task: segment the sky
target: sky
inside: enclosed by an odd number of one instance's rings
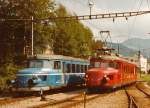
[[[127,21],[125,18],[116,18],[114,22],[113,23],[113,19],[101,19],[91,20],[81,21],[84,25],[89,27],[92,31],[94,35],[95,39],[100,39],[101,37],[99,32],[109,30],[110,32],[111,38],[113,42],[122,42],[128,39],[133,38],[138,38],[149,39],[150,37],[150,14],[147,14],[138,16],[134,17],[130,17]],[[150,0],[91,0],[94,4],[92,8],[92,14],[99,14],[117,12],[122,12],[139,11],[146,10],[144,11],[150,10]],[[88,15],[90,14],[90,10],[88,4],[88,0],[55,0],[57,5],[58,4],[60,3],[60,4],[64,5],[69,13],[75,13],[78,15]]]

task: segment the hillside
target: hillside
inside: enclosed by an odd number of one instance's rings
[[[135,38],[131,38],[133,39],[129,39],[123,42],[122,45],[130,49],[135,50],[140,50],[143,55],[147,57],[149,57],[150,53],[150,39],[145,39]]]
[[[137,50],[141,49],[150,48],[150,39],[143,39],[135,38],[131,38],[133,39],[129,39],[123,42],[122,44],[127,47],[133,49]]]
[[[132,56],[138,52],[134,50],[127,47],[120,43],[119,44],[119,54],[123,55],[124,56]],[[116,43],[112,43],[112,47],[114,48],[117,53],[118,51],[118,44]]]

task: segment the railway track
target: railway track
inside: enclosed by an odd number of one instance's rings
[[[150,93],[147,92],[143,89],[138,86],[138,84],[136,84],[136,88],[143,93],[149,98],[150,98]]]
[[[141,88],[137,86],[137,84],[133,86],[128,88],[125,88],[125,92],[128,98],[128,108],[149,108],[150,106],[150,94],[149,94],[146,92]]]
[[[139,107],[134,98],[132,95],[131,96],[125,87],[125,92],[128,98],[128,108],[139,108]]]
[[[79,104],[83,104],[85,108],[86,103],[97,98],[102,97],[103,97],[109,94],[110,93],[100,94],[87,94],[84,92],[85,93],[81,93],[77,95],[71,97],[56,101],[55,100],[51,101],[48,102],[43,104],[30,107],[28,108],[47,108],[51,107],[56,108],[54,107],[59,108],[69,108]]]
[[[34,107],[32,108],[43,107],[41,108],[51,105],[53,105],[65,102],[66,101],[73,100],[74,98],[81,97],[82,94],[81,94],[84,90],[85,89],[81,89],[79,90],[75,90],[71,91],[67,90],[63,92],[60,92],[60,91],[46,95],[45,96],[46,100],[44,101],[39,101],[42,99],[38,96],[26,97],[14,98],[10,98],[4,99],[0,101],[0,107],[8,108],[12,107],[19,108],[22,106],[26,108],[27,106],[28,108],[32,107],[30,108]],[[70,98],[67,98],[68,97]],[[61,99],[62,98],[64,99]]]
[[[22,101],[29,99],[33,99],[41,96],[40,95],[39,93],[34,94],[36,93],[33,94],[35,95],[31,94],[23,95],[15,97],[14,97],[10,95],[8,96],[10,97],[5,97],[0,100],[0,106],[7,104],[9,104]],[[75,91],[82,89],[84,89],[84,87],[77,87],[75,88],[70,88],[72,89],[64,88],[59,89],[48,91],[50,92],[47,92],[44,94],[45,96],[48,95],[56,94],[61,92],[62,91],[66,92]]]
[[[82,94],[80,94],[67,98],[60,100],[50,100],[47,102],[43,104],[39,105],[36,105],[28,108],[42,108],[46,107],[51,106],[59,105],[72,100],[78,98],[82,96]]]
[[[11,97],[3,98],[5,99],[0,100],[0,107],[1,105],[10,104],[16,102],[22,101],[28,99],[34,98],[38,96],[29,96],[27,97],[19,97],[15,98]]]

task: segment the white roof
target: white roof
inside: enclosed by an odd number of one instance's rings
[[[89,61],[84,59],[78,58],[76,58],[68,56],[58,55],[47,55],[37,54],[39,55],[29,56],[27,57],[30,59],[43,59],[56,60],[66,60],[79,61],[87,62]]]

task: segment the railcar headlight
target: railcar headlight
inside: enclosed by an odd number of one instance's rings
[[[106,81],[109,81],[110,80],[109,76],[105,75],[104,74],[104,79],[105,77]]]
[[[11,84],[14,84],[16,81],[15,80],[11,80]]]
[[[88,75],[86,73],[85,78],[88,78]]]
[[[14,84],[18,81],[14,80],[9,80],[9,78],[6,82],[7,86],[8,85]]]

